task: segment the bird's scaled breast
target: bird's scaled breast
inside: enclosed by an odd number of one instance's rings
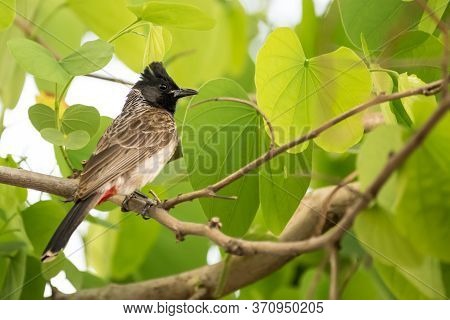
[[[178,139],[175,137],[169,144],[158,151],[150,157],[146,159],[138,166],[127,175],[119,179],[123,181],[118,181],[117,184],[119,185],[118,192],[121,194],[125,195],[129,194],[138,189],[144,186],[148,183],[155,179],[164,167],[166,163],[170,160],[174,153],[177,147]]]

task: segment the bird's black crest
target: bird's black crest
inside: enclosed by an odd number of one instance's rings
[[[163,79],[171,83],[171,84],[175,84],[174,80],[169,76],[162,62],[153,62],[148,66],[147,66],[141,74],[141,79],[150,83],[154,83],[158,81],[159,79]]]

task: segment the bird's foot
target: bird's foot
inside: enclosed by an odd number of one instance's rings
[[[126,196],[122,203],[121,210],[123,212],[128,212],[132,210],[129,207],[129,202],[133,199],[138,199],[140,198],[146,200],[144,201],[148,200],[147,196],[141,192],[137,190],[132,193]]]
[[[141,212],[140,213],[143,219],[146,220],[150,219],[151,217],[150,213],[149,215],[149,210],[150,208],[158,205],[159,204],[155,201],[148,198],[146,198],[145,202],[146,202]]]
[[[151,217],[148,212],[149,209],[159,204],[160,202],[159,198],[156,195],[156,200],[149,199],[146,195],[141,192],[136,190],[132,193],[131,194],[126,196],[122,203],[122,207],[121,208],[122,212],[128,212],[132,210],[129,207],[129,202],[133,199],[140,199],[142,200],[146,203],[140,213],[141,216],[146,220],[150,219]],[[151,193],[155,196],[153,192]]]

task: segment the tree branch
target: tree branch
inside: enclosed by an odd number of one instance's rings
[[[261,156],[219,181],[207,187],[166,200],[161,206],[165,209],[169,209],[181,203],[203,197],[210,197],[218,191],[248,173],[252,171],[271,159],[300,144],[318,137],[322,133],[340,122],[371,107],[385,102],[415,95],[423,95],[427,96],[437,94],[442,88],[443,79],[417,88],[387,95],[384,94],[376,96],[372,99],[355,107],[344,113],[330,120],[319,127],[298,138],[276,148],[270,150]]]
[[[187,299],[193,297],[200,299],[220,298],[215,295],[219,283],[224,266],[224,261],[216,264],[202,267],[176,275],[142,282],[122,285],[112,284],[102,288],[83,290],[70,295],[58,294],[56,299]],[[294,256],[277,256],[265,254],[257,254],[243,257],[235,256],[230,257],[227,268],[228,275],[220,290],[221,296],[224,296],[256,281],[272,273],[283,266],[291,260]],[[327,187],[314,191],[306,196],[280,236],[280,241],[299,241],[309,238],[313,233],[320,216],[323,200],[328,197],[334,187]],[[330,206],[328,214],[330,218],[335,220],[342,216],[347,206],[356,200],[356,194],[346,189],[341,189],[333,198],[333,202]],[[198,292],[199,287],[203,289],[204,294],[199,297]]]

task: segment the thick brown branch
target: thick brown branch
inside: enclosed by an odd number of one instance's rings
[[[60,294],[55,297],[61,299],[187,299],[193,297],[205,299],[218,298],[214,296],[225,264],[222,262],[217,264],[203,267],[173,276],[136,283],[121,285],[112,284],[102,288],[83,290],[71,295]],[[223,296],[254,282],[272,273],[291,260],[293,256],[279,256],[264,254],[256,254],[256,255],[241,257],[233,255],[228,263],[228,276],[220,291]],[[306,196],[280,237],[280,241],[299,241],[309,238],[313,233],[320,216],[323,201],[334,188],[328,187],[314,191]],[[346,189],[341,189],[334,197],[328,213],[330,217],[337,219],[342,215],[348,205],[355,202],[356,194]],[[204,295],[199,297],[198,290],[199,286],[203,289]]]

